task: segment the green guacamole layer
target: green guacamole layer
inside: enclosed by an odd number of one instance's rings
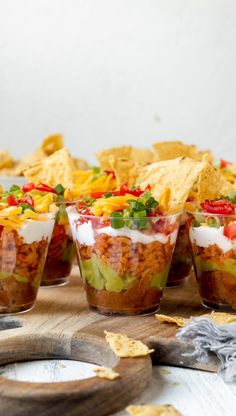
[[[230,258],[223,261],[221,261],[203,260],[200,256],[195,256],[194,259],[195,266],[199,275],[204,272],[213,271],[220,271],[224,272],[229,273],[236,277],[236,260]]]
[[[130,274],[127,274],[122,277],[115,271],[105,263],[101,261],[98,257],[94,255],[91,259],[83,260],[80,261],[81,272],[84,279],[94,288],[98,290],[106,290],[112,292],[119,293],[123,290],[127,290],[133,287],[136,282],[138,278]],[[165,287],[168,275],[169,267],[167,267],[161,272],[156,274],[152,276],[150,287],[155,288],[161,290]]]

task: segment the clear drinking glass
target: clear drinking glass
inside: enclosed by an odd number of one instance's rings
[[[41,282],[41,286],[56,286],[63,285],[67,283],[70,275],[75,255],[75,247],[72,236],[67,214],[66,210],[66,206],[72,205],[76,202],[58,202],[57,205],[59,207],[59,211],[60,215],[56,214],[56,220],[53,232],[51,241],[49,247],[46,261]]]
[[[194,267],[201,297],[203,305],[216,310],[221,309],[225,310],[232,309],[236,310],[236,215],[222,215],[199,212],[197,213],[188,213],[189,218],[188,221],[190,242],[192,247]]]
[[[176,244],[171,264],[167,282],[167,287],[178,287],[183,286],[188,283],[189,278],[192,268],[192,256],[191,247],[189,239],[189,234],[185,214],[182,217],[177,238]]]
[[[42,220],[25,220],[20,226],[14,227],[0,225],[0,314],[8,314],[26,311],[32,308],[35,302],[42,275],[47,253],[48,247],[51,237],[55,221],[53,214],[44,214]],[[18,216],[15,221],[19,220]],[[10,219],[14,221],[14,217]]]
[[[134,315],[151,313],[158,310],[166,283],[173,252],[175,246],[179,225],[180,215],[175,215],[152,217],[124,219],[122,227],[111,227],[111,218],[98,217],[80,214],[75,206],[67,209],[70,223],[77,251],[80,270],[86,292],[89,305],[104,314],[115,314]]]

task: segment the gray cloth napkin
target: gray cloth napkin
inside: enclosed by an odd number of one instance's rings
[[[221,325],[217,325],[211,321],[203,317],[196,317],[198,318],[193,318],[182,328],[177,333],[176,337],[182,341],[192,342],[191,343],[194,347],[194,351],[190,353],[185,353],[184,356],[194,357],[199,361],[207,362],[209,353],[212,352],[216,354],[220,361],[220,367],[218,373],[223,378],[225,382],[232,383],[236,383],[236,323],[233,323]]]

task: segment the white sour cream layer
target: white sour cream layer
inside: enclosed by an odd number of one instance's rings
[[[48,219],[50,220],[40,221],[35,221],[37,220],[30,221],[25,224],[19,229],[17,230],[19,235],[24,238],[24,243],[29,244],[33,243],[33,242],[48,238],[49,243],[50,242],[54,226],[55,220],[53,219]]]
[[[224,227],[222,226],[218,228],[201,226],[199,227],[194,227],[190,228],[190,238],[191,242],[201,247],[206,248],[211,245],[217,244],[216,245],[220,248],[221,248],[223,252],[226,252],[230,250],[236,246],[236,241],[233,242],[224,235]]]
[[[143,233],[137,230],[133,230],[125,228],[115,229],[110,226],[99,229],[93,230],[92,226],[90,221],[86,223],[86,222],[80,225],[76,225],[76,220],[79,217],[71,215],[70,218],[70,222],[72,230],[73,238],[81,244],[92,245],[95,243],[95,236],[103,233],[113,237],[123,236],[131,239],[133,243],[139,243],[147,244],[158,240],[161,244],[166,244],[170,238],[171,244],[175,244],[177,236],[178,231],[176,230],[171,233],[172,234],[166,235],[163,233],[157,233],[149,235]]]

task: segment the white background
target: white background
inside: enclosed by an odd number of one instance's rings
[[[30,152],[38,145],[43,137],[53,132],[63,132],[68,146],[74,155],[92,158],[91,154],[102,147],[128,143],[142,147],[149,146],[153,141],[182,139],[188,143],[196,143],[203,147],[212,147],[217,157],[221,156],[236,161],[236,69],[236,2],[232,0],[0,0],[0,148],[8,148],[17,157]]]

